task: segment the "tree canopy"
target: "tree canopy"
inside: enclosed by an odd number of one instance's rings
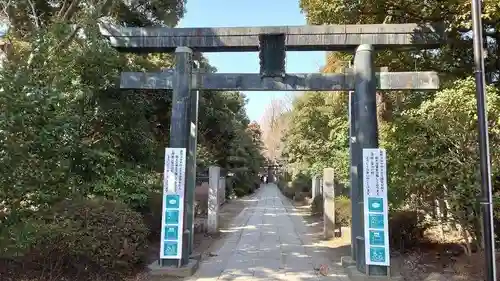
[[[17,0],[0,2],[1,17],[11,26],[6,38],[10,45],[0,76],[0,167],[3,176],[0,180],[0,208],[7,211],[0,213],[6,220],[18,220],[23,212],[29,213],[39,208],[72,196],[103,196],[113,200],[122,200],[137,209],[147,203],[148,192],[159,189],[163,167],[163,148],[168,146],[171,108],[171,92],[164,90],[119,90],[117,83],[121,71],[153,71],[174,66],[171,54],[140,55],[117,53],[100,34],[96,23],[102,18],[130,26],[162,25],[175,26],[184,13],[185,0],[170,1],[48,0]],[[201,91],[199,109],[198,164],[200,169],[214,163],[228,169],[247,168],[248,178],[255,177],[262,164],[259,143],[247,128],[250,123],[245,111],[246,97],[240,92],[229,92]],[[204,68],[214,71],[205,58],[199,55]]]
[[[480,240],[479,210],[476,198],[479,194],[479,163],[477,141],[477,120],[473,68],[471,28],[470,1],[402,1],[398,0],[374,1],[301,0],[300,4],[309,24],[361,24],[384,23],[445,23],[447,27],[446,33],[448,40],[440,49],[404,51],[379,50],[376,54],[376,67],[388,67],[390,71],[408,71],[433,70],[439,72],[441,81],[441,90],[436,93],[426,93],[415,91],[377,92],[377,105],[380,143],[388,152],[389,192],[391,207],[395,209],[408,208],[422,210],[434,216],[436,205],[443,205],[456,223],[460,224],[475,241]],[[344,92],[307,92],[295,99],[285,140],[285,156],[293,173],[321,174],[323,167],[334,167],[338,181],[349,184],[348,94]],[[500,143],[497,123],[499,119],[500,59],[500,6],[497,1],[483,1],[483,21],[487,56],[485,60],[486,68],[491,153],[494,176],[499,175],[499,156],[496,148]],[[340,52],[329,52],[322,72],[340,72],[352,57],[352,53]]]

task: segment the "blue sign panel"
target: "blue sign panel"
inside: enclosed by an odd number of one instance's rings
[[[177,210],[166,210],[166,219],[165,224],[172,224],[177,225],[179,222],[179,211]]]
[[[382,213],[384,211],[383,200],[382,198],[370,197],[368,199],[368,208],[369,212],[378,212]]]
[[[160,254],[160,259],[180,259],[182,256],[182,239],[183,219],[185,176],[186,154],[186,148],[166,148],[165,155],[163,202],[162,232],[161,235],[162,240]]]
[[[180,196],[178,195],[167,195],[165,201],[166,199],[166,208],[170,208],[179,209],[180,201]]]
[[[177,240],[178,236],[178,226],[166,226],[165,229],[165,240]]]
[[[370,238],[369,236],[370,241],[370,245],[377,246],[385,246],[384,231],[374,230],[370,230],[369,232],[370,234]]]
[[[178,243],[174,241],[165,241],[164,244],[163,256],[169,257],[167,256],[173,256],[177,255],[178,251]]]
[[[369,261],[373,263],[385,263],[386,261],[386,256],[384,247],[370,247],[369,256]]]
[[[385,226],[384,221],[384,216],[381,214],[370,214],[368,215],[369,219],[369,228],[378,229],[384,229]]]

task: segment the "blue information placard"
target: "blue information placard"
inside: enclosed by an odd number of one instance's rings
[[[166,208],[173,209],[179,209],[180,203],[180,196],[176,194],[172,195],[167,195],[165,201],[166,199]]]
[[[368,215],[369,219],[369,228],[376,229],[385,229],[385,227],[384,216],[381,214],[370,214]]]
[[[172,241],[165,241],[164,244],[163,256],[164,256],[168,257],[177,255],[178,249],[178,242]]]
[[[379,263],[385,263],[386,261],[385,249],[382,247],[370,247],[369,254],[370,258],[368,259],[372,262]]]
[[[374,212],[383,213],[384,211],[384,202],[383,198],[373,197],[369,197],[368,200],[368,211],[370,212]]]
[[[367,265],[377,265],[390,266],[390,251],[388,233],[388,213],[386,159],[386,152],[382,149],[363,149],[363,174],[364,208],[364,217],[365,257]]]
[[[177,225],[179,222],[179,211],[177,210],[166,210],[166,216],[165,214],[166,219],[164,223],[166,224],[170,224]]]
[[[183,214],[185,179],[186,153],[186,148],[166,148],[165,153],[163,204],[162,221],[160,259],[180,259],[182,256],[182,244]]]
[[[385,244],[385,238],[384,231],[376,230],[369,230],[369,235],[370,245],[373,246],[384,246]]]
[[[165,229],[165,240],[177,240],[178,236],[178,226],[166,226]]]

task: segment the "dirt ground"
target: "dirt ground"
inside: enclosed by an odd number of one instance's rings
[[[423,245],[417,249],[404,254],[396,253],[391,253],[391,263],[393,272],[402,275],[405,281],[467,281],[484,280],[484,256],[480,253],[473,253],[471,257],[468,257],[463,254],[457,254],[456,249],[461,247],[455,244],[442,244],[433,243]],[[350,255],[350,251],[351,237],[348,229],[344,229],[341,238],[336,238],[324,241],[322,238],[323,224],[323,220],[322,216],[313,216],[310,211],[310,205],[305,202],[300,203],[294,202],[295,207],[297,208],[311,230],[316,243],[319,243],[325,247],[329,248],[328,255],[333,263],[340,263],[341,257]],[[500,268],[500,254],[497,254],[497,268]],[[496,280],[500,280],[499,274]]]

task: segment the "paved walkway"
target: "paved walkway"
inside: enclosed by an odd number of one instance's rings
[[[213,256],[202,262],[196,274],[188,280],[196,281],[246,281],[269,280],[306,281],[312,280],[321,281],[325,280],[340,281],[349,280],[340,266],[332,264],[323,254],[327,249],[313,245],[312,239],[308,233],[308,228],[288,200],[282,195],[275,184],[268,184],[262,186],[253,198],[255,201],[236,218],[231,225],[228,233],[223,240],[219,240],[218,250],[212,252]],[[319,273],[319,267],[323,264],[329,265],[328,276],[324,276]]]

